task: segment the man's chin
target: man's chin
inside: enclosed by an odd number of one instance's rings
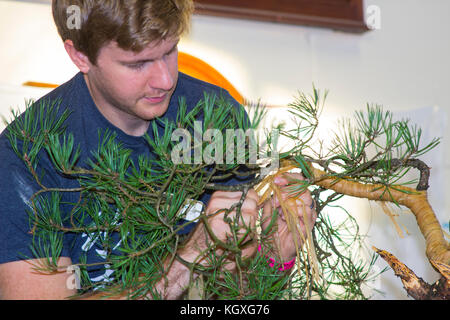
[[[156,104],[149,104],[145,103],[145,104],[139,106],[138,110],[140,110],[140,117],[145,120],[149,121],[162,116],[165,114],[168,108],[168,104],[163,104],[165,103],[154,105]]]

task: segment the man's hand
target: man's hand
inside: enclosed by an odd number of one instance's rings
[[[303,243],[303,239],[307,238],[307,228],[311,231],[314,226],[317,216],[314,203],[310,193],[307,189],[302,193],[289,201],[284,201],[293,196],[289,189],[288,185],[294,180],[305,180],[304,175],[297,173],[286,173],[274,178],[274,183],[279,187],[281,200],[288,205],[295,204],[290,208],[297,214],[298,220],[298,226],[293,230],[295,234],[291,233],[285,216],[282,211],[279,197],[275,195],[269,200],[264,203],[263,220],[262,229],[269,227],[274,208],[278,210],[278,216],[275,225],[278,231],[273,234],[274,239],[273,248],[276,252],[276,256],[281,257],[283,263],[292,260],[296,255],[296,248],[293,236],[297,237],[298,245],[300,248]],[[299,232],[299,228],[302,233],[302,236]],[[306,222],[304,218],[306,216]]]
[[[226,245],[233,236],[229,223],[223,220],[235,221],[237,230],[236,234],[236,238],[248,244],[242,248],[242,258],[250,257],[256,252],[257,244],[255,238],[255,227],[258,214],[258,204],[259,197],[253,189],[250,189],[242,203],[240,215],[236,214],[236,207],[242,199],[242,192],[228,192],[218,191],[213,194],[208,204],[205,212],[206,220],[199,222],[194,232],[184,247],[178,252],[183,259],[189,262],[197,262],[205,266],[209,265],[206,259],[208,250],[211,245],[217,245],[213,250],[219,255],[223,254]],[[234,266],[234,263],[229,264]]]
[[[295,199],[284,201],[293,196],[289,189],[289,184],[294,180],[304,180],[303,174],[294,173],[286,173],[275,178],[274,182],[279,188],[279,196],[275,195],[263,204],[263,215],[262,228],[265,229],[269,226],[272,215],[273,209],[277,209],[279,213],[274,225],[277,231],[273,236],[273,243],[274,255],[280,257],[284,262],[292,260],[296,255],[296,249],[295,238],[299,247],[303,245],[303,241],[307,236],[307,227],[310,231],[314,226],[317,216],[313,200],[309,191],[305,190],[301,195],[296,195]],[[208,267],[208,250],[212,249],[217,255],[222,255],[230,241],[232,234],[229,223],[223,220],[228,217],[228,222],[236,218],[236,208],[242,197],[242,192],[229,192],[217,191],[212,196],[206,208],[206,216],[204,221],[200,221],[185,246],[178,251],[180,257],[189,262],[195,262]],[[255,233],[259,207],[258,208],[259,196],[252,188],[242,203],[241,212],[237,224],[238,228],[237,239],[243,239],[242,243],[248,243],[242,248],[242,258],[250,257],[255,254],[258,245]],[[298,224],[291,231],[281,208],[280,199],[289,205],[294,204],[292,211],[296,213]],[[233,268],[235,264],[231,263],[226,268]]]

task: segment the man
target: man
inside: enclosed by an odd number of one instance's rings
[[[176,119],[178,99],[184,96],[188,106],[194,106],[203,96],[204,91],[220,94],[227,94],[224,90],[177,72],[177,45],[180,37],[187,29],[193,9],[193,2],[186,0],[110,1],[54,0],[52,4],[54,19],[68,55],[80,71],[76,76],[41,99],[61,99],[61,107],[72,111],[67,123],[67,131],[74,135],[76,143],[81,146],[81,160],[84,164],[98,144],[97,128],[104,128],[116,134],[116,138],[137,155],[149,155],[143,135],[151,131],[150,122],[158,117]],[[66,284],[70,274],[63,272],[44,274],[33,270],[34,259],[23,260],[23,256],[32,257],[30,250],[31,239],[27,211],[30,198],[39,187],[26,167],[14,153],[4,133],[0,137],[0,173],[2,178],[0,182],[0,298],[5,299],[63,299],[77,292]],[[190,271],[183,263],[175,260],[163,262],[166,269],[165,279],[156,284],[156,289],[163,299],[177,299],[183,294],[189,281]],[[63,268],[78,262],[83,250],[91,259],[102,248],[85,238],[79,237],[71,246],[64,242],[58,265]],[[206,236],[198,225],[184,247],[176,253],[187,262],[207,263],[197,259],[202,249],[206,248]],[[228,208],[240,201],[242,192],[219,192],[212,193],[206,207],[207,215]],[[279,254],[286,262],[295,257],[294,241],[281,216],[278,220],[278,242],[282,244]],[[66,187],[73,183],[56,173],[48,158],[42,157],[39,161],[39,169],[44,171],[43,182],[50,186]],[[241,213],[245,224],[255,227],[259,197],[254,190],[250,190],[243,203]],[[219,239],[225,240],[229,229],[221,214],[211,215],[208,221]],[[80,8],[80,25],[73,28],[67,23],[68,8]],[[92,281],[106,280],[108,270],[97,270],[90,275]],[[277,198],[263,204],[266,217],[279,204]],[[256,241],[243,252],[246,257],[252,255],[258,250]],[[313,225],[316,217],[313,208],[308,208],[309,226]],[[308,204],[313,203],[310,194],[304,193],[301,201]],[[280,177],[277,183],[282,187],[288,183],[287,178]],[[127,298],[125,294],[115,298]],[[65,199],[69,202],[76,199]]]

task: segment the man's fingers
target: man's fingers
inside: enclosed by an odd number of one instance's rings
[[[275,176],[274,181],[274,183],[280,186],[284,186],[291,183],[295,183],[296,180],[305,180],[305,178],[303,174],[301,173],[283,173],[283,174]]]
[[[209,217],[209,222],[213,229],[225,231],[225,233],[229,233],[229,225],[224,219],[224,215],[228,210],[228,218],[236,218],[237,205],[242,199],[242,192],[226,192],[218,191],[213,194],[207,208],[207,214],[215,214]],[[250,189],[247,194],[240,208],[240,214],[239,219],[236,220],[244,230],[238,233],[245,233],[248,228],[254,228],[256,224],[258,209],[258,205],[259,197],[254,189]]]
[[[216,208],[217,210],[222,209],[229,209],[240,202],[242,197],[242,192],[230,192],[218,191],[213,194],[209,204],[209,208],[212,209]],[[259,200],[259,197],[254,189],[250,189],[247,194],[242,204],[242,210],[257,210],[257,204]]]
[[[273,208],[271,201],[266,201],[263,205],[263,213],[261,223],[262,221],[262,227],[263,229],[267,229],[272,219],[273,213]]]
[[[274,178],[274,182],[279,188],[281,192],[281,201],[285,201],[288,198],[293,197],[300,198],[304,201],[310,201],[311,196],[308,190],[306,189],[300,193],[297,188],[293,188],[292,185],[295,185],[296,181],[304,181],[305,177],[300,173],[284,173],[279,175]],[[275,208],[280,206],[280,198],[279,200],[276,194],[272,198],[272,204]]]
[[[213,198],[233,199],[240,199],[241,195],[242,197],[242,192],[240,191],[217,191],[213,193]]]
[[[239,200],[242,196],[242,191],[218,191],[214,192],[213,197],[228,199],[235,199]],[[256,201],[260,200],[258,195],[254,189],[249,189],[247,193],[246,198],[250,198],[256,200]]]

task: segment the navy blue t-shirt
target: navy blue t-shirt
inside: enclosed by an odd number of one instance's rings
[[[41,189],[26,167],[24,163],[15,153],[11,147],[5,131],[0,135],[0,264],[34,257],[30,249],[32,241],[30,221],[27,213],[30,209],[30,198],[36,191]],[[116,138],[125,148],[132,150],[135,160],[138,155],[149,155],[149,147],[144,137],[130,136],[110,123],[99,111],[95,105],[86,84],[83,74],[78,72],[71,80],[57,88],[36,102],[61,99],[60,108],[70,110],[71,114],[66,122],[66,132],[74,135],[75,145],[79,145],[81,152],[80,161],[84,161],[92,156],[91,152],[98,150],[98,128],[104,129],[116,134]],[[224,95],[234,104],[239,105],[225,90],[213,85],[180,73],[177,85],[172,97],[167,111],[162,118],[175,121],[179,105],[179,98],[183,96],[189,109],[195,107],[200,100],[204,98],[204,92],[214,93],[218,95]],[[86,234],[81,234],[75,239],[64,240],[61,256],[71,258],[73,263],[79,262],[82,255],[87,254],[88,263],[99,261],[104,257],[105,253],[96,238]],[[70,188],[79,186],[76,179],[68,180],[57,174],[49,159],[43,157],[39,161],[39,165],[45,172],[43,183],[48,187]],[[107,280],[113,271],[106,268],[88,274],[92,282]],[[201,200],[206,202],[210,196],[206,195]],[[151,135],[152,125],[147,132]],[[76,202],[77,198],[68,201]]]

